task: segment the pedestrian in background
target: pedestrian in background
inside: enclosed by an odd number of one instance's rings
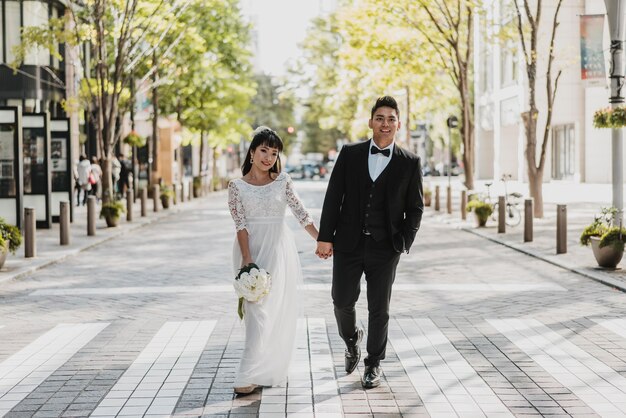
[[[99,201],[101,194],[101,188],[102,170],[100,165],[96,156],[92,156],[91,167],[91,175],[90,179],[91,189],[91,195],[95,196]]]
[[[359,298],[361,278],[364,273],[367,284],[368,318],[367,350],[362,385],[367,390],[380,385],[380,363],[385,357],[388,334],[389,311],[392,287],[401,253],[409,251],[420,225],[423,209],[421,168],[419,157],[401,148],[394,142],[396,133],[401,124],[397,101],[388,95],[378,99],[372,109],[368,127],[372,130],[372,139],[361,143],[344,145],[335,163],[324,200],[320,223],[320,229],[316,254],[323,259],[333,256],[332,297],[339,334],[346,344],[344,359],[346,373],[352,373],[357,366],[361,357],[360,344],[365,331],[357,325],[355,305]]]
[[[91,163],[83,153],[79,158],[79,162],[76,168],[76,174],[77,206],[81,205],[81,191],[83,196],[82,201],[82,205],[86,205],[87,195],[91,189],[91,185],[89,180],[91,173]]]
[[[121,170],[121,164],[117,157],[113,155],[111,162],[111,167],[113,187],[116,195],[120,195],[121,191],[119,187],[119,183]]]
[[[285,221],[285,212],[287,205],[297,220],[313,238],[317,238],[318,232],[310,216],[296,194],[291,178],[281,170],[279,155],[283,148],[282,141],[276,132],[266,127],[261,127],[256,130],[242,167],[243,178],[232,180],[228,186],[229,195],[228,204],[237,232],[237,237],[233,251],[233,268],[234,272],[253,263],[270,273],[272,282],[269,294],[260,301],[255,303],[244,301],[245,344],[234,385],[234,392],[241,395],[253,392],[257,387],[280,385],[286,382],[290,361],[294,348],[299,307],[298,288],[302,283],[302,273],[295,241]]]
[[[118,189],[122,197],[126,196],[126,191],[129,189],[130,185],[131,172],[132,170],[130,161],[125,158],[124,154],[118,154],[118,160],[120,164],[119,184]]]

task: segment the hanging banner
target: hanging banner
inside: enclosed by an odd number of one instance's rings
[[[593,86],[606,86],[606,80],[605,63],[603,49],[603,40],[605,15],[601,14],[599,15],[585,15],[581,16],[580,25],[580,31],[581,37],[580,41],[581,55],[581,78],[586,87]]]

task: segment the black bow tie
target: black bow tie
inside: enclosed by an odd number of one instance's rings
[[[390,155],[390,149],[382,149],[382,150],[376,147],[371,147],[370,151],[372,155],[374,155],[380,153],[386,157],[389,157]]]

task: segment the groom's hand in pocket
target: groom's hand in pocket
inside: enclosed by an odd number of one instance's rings
[[[318,241],[317,246],[315,253],[317,256],[323,259],[326,259],[332,256],[333,252],[333,247],[332,243],[328,242],[326,242]]]

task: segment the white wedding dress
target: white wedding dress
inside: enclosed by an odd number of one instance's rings
[[[262,186],[252,185],[241,179],[232,180],[228,186],[229,196],[228,203],[237,231],[244,229],[248,231],[251,256],[255,264],[269,272],[272,279],[271,291],[260,303],[244,302],[245,345],[234,386],[238,387],[253,384],[264,386],[271,386],[285,384],[290,361],[294,348],[297,320],[299,310],[298,289],[302,282],[302,272],[294,239],[285,221],[285,210],[287,205],[301,225],[305,226],[313,222],[294,190],[291,178],[285,173],[280,173],[273,182]],[[233,269],[235,276],[241,267],[242,257],[237,240],[235,240],[233,255]]]

